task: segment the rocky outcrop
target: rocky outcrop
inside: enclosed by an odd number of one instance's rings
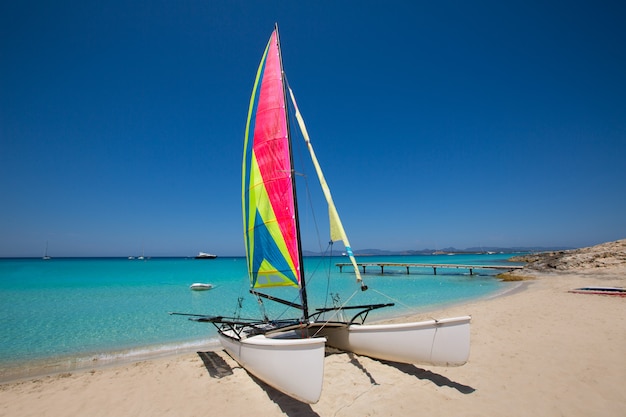
[[[626,239],[622,239],[617,241],[605,243],[591,247],[577,249],[573,250],[549,252],[522,256],[511,258],[510,261],[521,262],[527,262],[523,270],[530,272],[535,271],[542,272],[557,271],[570,272],[583,272],[593,270],[599,270],[619,268],[626,266]]]

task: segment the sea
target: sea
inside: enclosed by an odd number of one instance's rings
[[[0,381],[95,367],[175,353],[218,348],[214,325],[188,320],[192,316],[174,315],[170,313],[250,317],[290,318],[299,316],[293,309],[271,301],[258,302],[249,292],[246,262],[244,257],[219,257],[210,261],[191,258],[154,258],[146,259],[104,258],[0,259]],[[498,295],[511,289],[514,284],[502,282],[495,277],[498,271],[476,269],[471,276],[468,270],[438,268],[435,276],[432,268],[411,268],[408,275],[405,267],[386,267],[383,275],[378,267],[368,267],[363,277],[368,290],[361,291],[353,270],[345,267],[340,271],[336,264],[348,262],[347,258],[304,257],[309,304],[311,308],[341,304],[395,303],[395,306],[370,313],[368,322],[381,319],[428,311],[443,306]],[[506,265],[513,254],[456,254],[438,255],[363,257],[359,262],[435,263],[441,264]],[[274,295],[299,303],[297,289],[281,288]],[[190,285],[197,282],[210,283],[214,287],[207,291],[191,291]]]

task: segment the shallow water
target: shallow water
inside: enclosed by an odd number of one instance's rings
[[[76,259],[0,259],[0,369],[6,377],[17,369],[78,367],[82,365],[198,348],[216,343],[216,331],[212,325],[193,322],[181,316],[172,316],[167,312],[179,312],[231,316],[237,313],[238,298],[242,298],[242,317],[260,317],[256,299],[249,295],[245,258],[220,258],[213,260],[197,260],[189,258],[158,258],[145,260],[81,258]],[[440,305],[484,297],[502,290],[508,286],[493,277],[496,272],[483,270],[470,276],[469,271],[461,269],[438,270],[435,277],[432,268],[411,269],[409,276],[404,268],[385,268],[385,274],[381,275],[378,268],[369,268],[363,278],[371,290],[360,292],[354,274],[345,268],[342,274],[334,264],[348,260],[342,257],[331,259],[305,258],[309,304],[313,308],[333,304],[327,293],[331,293],[343,303],[356,304],[396,302],[396,307],[370,315],[369,320],[428,309]],[[461,264],[505,264],[510,254],[481,255],[368,257],[361,262],[397,262]],[[263,304],[267,315],[273,318],[298,316],[295,310],[267,301]],[[281,288],[274,294],[298,302],[298,290]],[[188,286],[195,282],[209,282],[215,287],[208,291],[191,291]]]

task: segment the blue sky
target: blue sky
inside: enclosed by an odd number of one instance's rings
[[[275,21],[280,27],[284,65],[354,248],[409,249],[485,246],[585,246],[626,237],[626,7],[623,2],[497,1],[314,1],[121,1],[99,2],[87,0],[66,2],[38,1],[2,2],[0,12],[0,256],[41,256],[48,241],[50,256],[82,256],[189,255],[205,250],[222,256],[243,254],[240,195],[241,160],[246,112],[256,68]],[[316,241],[305,239],[305,249],[317,250]],[[303,223],[310,229],[311,216],[303,215]],[[318,225],[324,242],[326,226]]]

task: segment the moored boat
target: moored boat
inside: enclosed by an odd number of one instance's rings
[[[194,283],[190,285],[190,289],[196,291],[202,291],[209,290],[213,288],[213,285],[208,283]]]
[[[199,253],[196,257],[195,255],[195,259],[213,259],[217,258],[217,255],[212,254],[203,252],[199,252]]]
[[[48,254],[48,242],[46,242],[46,245],[43,257],[41,258],[44,260],[50,260],[51,258]]]

